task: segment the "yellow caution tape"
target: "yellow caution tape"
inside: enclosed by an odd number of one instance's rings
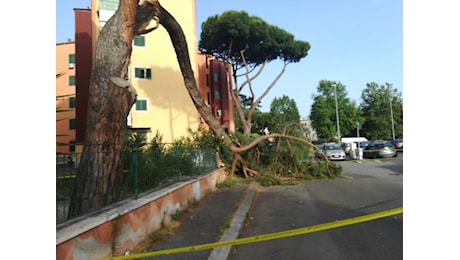
[[[403,207],[361,216],[317,225],[278,232],[238,239],[226,241],[183,247],[137,254],[125,256],[118,256],[103,258],[99,260],[132,259],[137,259],[147,257],[170,254],[188,252],[211,249],[212,248],[245,244],[270,240],[310,233],[336,228],[368,221],[386,217],[402,213],[403,211]]]
[[[61,176],[58,176],[57,179],[65,179],[76,178],[76,175],[65,175]]]

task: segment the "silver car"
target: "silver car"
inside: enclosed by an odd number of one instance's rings
[[[384,158],[397,157],[398,153],[396,149],[392,143],[387,141],[375,141],[367,146],[364,150],[363,153],[363,157],[366,158],[376,159],[377,158]]]
[[[323,145],[322,149],[323,151],[330,160],[345,160],[346,156],[345,152],[339,144],[335,143],[327,143]]]

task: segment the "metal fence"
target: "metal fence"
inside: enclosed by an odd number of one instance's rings
[[[161,188],[176,182],[198,175],[210,172],[217,168],[216,157],[215,151],[211,148],[201,149],[191,148],[169,145],[158,145],[152,146],[150,145],[144,149],[126,149],[122,151],[123,155],[123,190],[119,201],[131,198],[137,198],[139,194]],[[82,153],[74,153],[62,154],[56,154],[56,223],[59,224],[72,219],[68,217],[72,193],[73,193],[77,174],[79,169]],[[92,210],[98,212],[104,207]],[[106,153],[117,152],[115,151],[103,151]],[[82,215],[92,212],[82,212]]]

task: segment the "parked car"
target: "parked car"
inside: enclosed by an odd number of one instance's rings
[[[403,151],[403,139],[396,139],[391,141],[393,145],[394,145],[398,152],[399,151]]]
[[[331,160],[344,160],[346,159],[346,155],[344,151],[340,145],[336,143],[325,143],[327,144],[323,144],[321,150],[322,148],[323,153]],[[321,158],[322,158],[323,154],[319,152],[318,157]]]
[[[364,150],[370,143],[373,143],[370,141],[362,141],[364,142],[359,142],[360,149]]]
[[[376,141],[378,142],[373,142],[368,145],[364,150],[363,153],[363,157],[366,158],[373,158],[371,159],[380,158],[386,158],[397,157],[398,154],[395,147],[391,142],[385,141]]]

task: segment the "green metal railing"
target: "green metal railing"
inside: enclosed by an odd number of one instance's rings
[[[200,149],[192,148],[186,148],[178,146],[157,144],[157,145],[135,150],[129,149],[122,150],[124,163],[123,168],[123,188],[120,201],[132,198],[138,199],[139,194],[161,188],[176,182],[181,181],[194,176],[211,172],[217,168],[215,149],[209,148]],[[56,221],[58,225],[71,219],[68,216],[72,193],[73,193],[77,174],[79,169],[82,153],[56,154]],[[92,211],[97,211],[109,205],[106,205]],[[117,152],[115,151],[103,151],[106,153]],[[92,212],[82,212],[82,215]]]

